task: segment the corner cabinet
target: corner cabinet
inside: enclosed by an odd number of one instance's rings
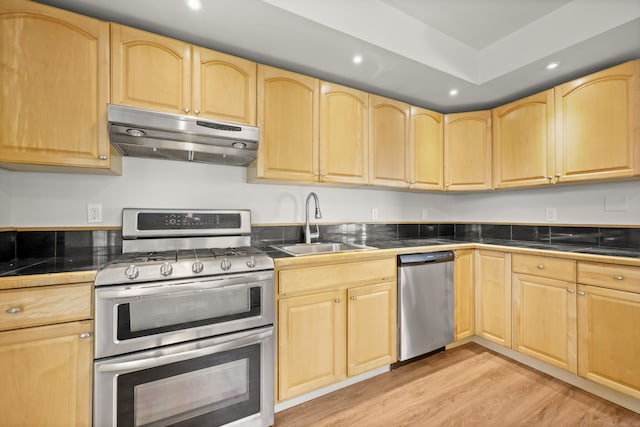
[[[640,174],[640,98],[640,59],[619,65],[555,87],[556,121],[556,160],[557,176],[560,182],[622,178],[634,176]]]
[[[397,325],[396,312],[396,257],[366,257],[355,260],[327,261],[323,263],[307,260],[298,265],[296,260],[285,266],[276,266],[278,293],[277,303],[278,317],[277,329],[278,343],[276,401],[282,401],[330,385],[355,375],[395,362]]]
[[[474,319],[475,305],[474,278],[474,250],[468,249],[466,250],[456,250],[454,264],[454,339],[457,341],[465,338],[472,337],[475,333],[475,323]]]
[[[492,110],[494,188],[508,188],[549,184],[554,182],[555,129],[554,124],[554,91],[551,89],[496,108]]]
[[[476,297],[475,318],[476,335],[511,349],[511,335],[512,331],[511,320],[511,309],[512,305],[511,296],[511,254],[496,251],[478,250],[475,255],[475,293]]]
[[[459,191],[484,190],[492,188],[492,148],[491,125],[491,110],[451,114],[445,115],[444,130],[444,186],[446,191]]]
[[[0,85],[2,92],[0,105],[0,166],[8,169],[23,170],[94,172],[120,172],[121,160],[119,156],[112,157],[107,132],[107,104],[109,100],[109,24],[95,19],[29,1],[7,0],[0,3]]]
[[[92,299],[93,283],[74,284],[0,290],[0,364],[0,388],[5,391],[0,402],[0,426],[91,426],[91,419],[93,351],[92,324]]]
[[[410,112],[409,154],[408,170],[409,188],[420,190],[443,190],[443,130],[444,114],[412,106]]]
[[[189,44],[184,42],[122,25],[111,23],[112,86],[112,103],[178,114],[188,114],[222,121],[255,125],[256,121],[256,63],[247,60]]]
[[[407,188],[409,184],[407,177],[408,148],[409,134],[410,106],[404,103],[375,95],[370,95],[370,141],[369,164],[370,176],[369,183],[373,185]]]
[[[254,174],[256,178],[308,182],[317,181],[319,174],[318,168],[319,144],[319,80],[299,74],[271,67],[260,65],[258,69],[258,126],[260,130],[260,141]]]

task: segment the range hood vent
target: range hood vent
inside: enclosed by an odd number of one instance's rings
[[[202,119],[192,116],[163,113],[125,106],[108,104],[109,135],[111,144],[124,156],[151,158],[209,163],[237,166],[247,166],[256,159],[259,136],[259,129],[255,127]]]

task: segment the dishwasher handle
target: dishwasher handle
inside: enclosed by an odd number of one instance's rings
[[[430,252],[398,255],[398,265],[400,266],[417,265],[435,263],[449,262],[454,261],[454,251],[440,251],[438,252]]]

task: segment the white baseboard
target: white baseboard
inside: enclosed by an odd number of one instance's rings
[[[390,366],[387,365],[359,375],[352,377],[340,382],[308,393],[276,404],[275,409],[276,413],[290,408],[321,396],[346,387],[365,380],[387,372],[390,370]]]
[[[567,383],[635,412],[640,414],[640,400],[634,398],[573,374],[562,369],[548,364],[513,350],[494,343],[479,336],[474,336],[471,341],[500,354]]]

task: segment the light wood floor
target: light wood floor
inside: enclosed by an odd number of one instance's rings
[[[640,415],[611,403],[490,351],[476,344],[471,343],[410,364],[278,413],[275,416],[275,427],[300,426],[485,426],[551,426],[555,427],[576,426],[640,426]]]

